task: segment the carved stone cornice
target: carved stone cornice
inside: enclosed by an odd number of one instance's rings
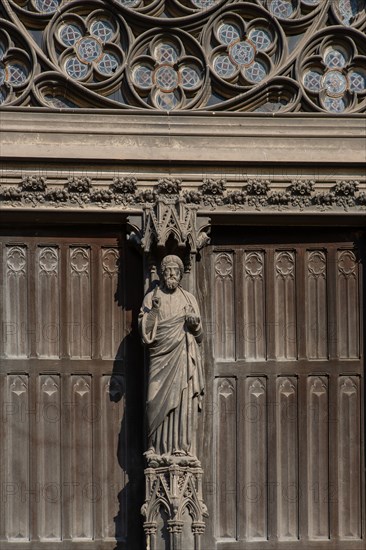
[[[143,224],[140,230],[144,235],[142,245],[145,251],[149,250],[152,240],[156,241],[157,246],[164,246],[170,235],[174,235],[179,247],[188,243],[194,253],[204,245],[207,237],[204,233],[203,228],[194,222],[200,210],[227,212],[240,210],[244,212],[259,211],[269,212],[282,211],[312,212],[327,211],[366,211],[366,188],[364,183],[354,179],[341,179],[327,184],[310,179],[295,179],[289,184],[285,184],[265,178],[249,179],[233,184],[222,178],[204,178],[193,187],[186,187],[180,179],[164,178],[147,188],[134,177],[123,177],[115,178],[108,184],[98,182],[87,176],[79,176],[68,177],[63,185],[49,184],[45,176],[29,175],[20,179],[17,185],[0,184],[0,209],[12,208],[32,208],[41,207],[49,210],[56,209],[94,208],[133,211],[139,210],[143,215]]]

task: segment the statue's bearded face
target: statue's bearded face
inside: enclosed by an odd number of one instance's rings
[[[173,265],[169,265],[165,267],[163,274],[164,281],[165,287],[169,290],[173,290],[177,288],[179,284],[181,277],[180,269],[178,265],[174,264]]]

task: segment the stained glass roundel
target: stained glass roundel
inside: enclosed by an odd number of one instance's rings
[[[348,75],[349,87],[351,91],[361,93],[366,91],[366,71],[357,68],[350,71]]]
[[[47,14],[50,13],[54,13],[60,6],[61,0],[32,0],[34,1],[34,5],[37,11]]]
[[[100,60],[97,65],[98,70],[103,74],[108,75],[113,75],[116,71],[117,70],[119,65],[119,61],[117,57],[113,54],[109,52],[105,52]]]
[[[178,48],[174,45],[169,43],[159,43],[155,48],[154,52],[154,56],[157,62],[161,64],[173,64],[177,62],[179,54]]]
[[[209,8],[213,6],[218,3],[219,0],[191,0],[192,4],[196,7],[202,9]]]
[[[259,61],[254,61],[249,67],[245,68],[245,69],[244,73],[246,77],[250,82],[257,83],[261,82],[266,76],[267,74],[266,68],[264,64]]]
[[[101,56],[102,52],[102,47],[100,43],[95,38],[89,37],[85,37],[78,42],[77,47],[77,53],[80,59],[85,62],[91,62],[97,59]]]
[[[232,23],[222,23],[219,27],[217,33],[219,39],[221,43],[225,45],[229,45],[236,41],[240,39],[240,30],[238,26]]]
[[[322,74],[318,71],[313,69],[309,69],[304,75],[303,80],[304,85],[309,91],[314,92],[319,92],[321,89],[321,84]]]
[[[332,70],[327,72],[322,79],[322,84],[325,89],[330,96],[338,96],[343,95],[347,88],[347,78],[341,72],[336,70]]]
[[[179,101],[176,95],[172,92],[168,92],[168,93],[158,89],[155,94],[155,95],[154,99],[156,104],[159,109],[169,111],[173,109],[178,105]]]
[[[219,55],[214,58],[213,63],[213,67],[218,76],[225,79],[232,77],[235,73],[237,69],[235,65],[231,61],[228,55],[224,54],[223,55]]]
[[[326,96],[323,101],[323,103],[326,109],[331,112],[337,113],[341,113],[345,110],[347,105],[346,104],[345,99],[341,97],[334,97]]]
[[[201,82],[201,77],[198,68],[190,65],[186,65],[180,68],[180,76],[182,87],[187,90],[192,90],[196,89],[200,86]]]
[[[173,92],[178,85],[178,75],[175,69],[168,65],[162,65],[164,66],[159,66],[156,70],[154,74],[155,83],[159,89],[166,92]]]
[[[76,57],[72,57],[66,60],[65,67],[66,71],[69,75],[70,77],[75,79],[78,80],[83,78],[87,75],[88,69],[88,65],[87,65],[83,63]]]
[[[269,8],[272,14],[280,19],[287,19],[292,17],[294,11],[293,6],[291,1],[285,0],[271,0],[270,5],[269,3]]]
[[[324,60],[325,64],[330,68],[341,68],[345,66],[348,60],[347,55],[341,48],[333,47],[327,49],[325,53]]]
[[[142,89],[149,89],[153,86],[152,71],[148,66],[142,65],[138,65],[133,69],[132,74],[132,78],[136,86]]]
[[[112,38],[114,31],[112,24],[107,20],[96,20],[91,24],[90,30],[91,34],[100,39],[104,43],[108,42]]]
[[[242,66],[249,66],[253,62],[255,55],[255,50],[253,46],[247,41],[242,41],[236,43],[229,48],[229,53],[230,57],[237,65]]]
[[[266,29],[260,28],[255,28],[250,31],[249,36],[250,40],[255,46],[257,50],[264,51],[268,50],[271,45],[272,39],[271,34]]]
[[[59,32],[59,36],[61,40],[65,46],[73,46],[82,36],[82,32],[80,28],[76,25],[74,24],[66,24],[61,27]]]
[[[22,85],[26,80],[28,76],[28,71],[24,65],[18,62],[13,63],[9,63],[7,66],[7,80],[12,86],[17,87]]]
[[[140,0],[116,0],[119,4],[124,5],[122,6],[133,8],[131,7],[136,7],[140,4]]]

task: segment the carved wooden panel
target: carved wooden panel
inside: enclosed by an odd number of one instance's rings
[[[359,377],[351,376],[339,376],[339,399],[338,403],[339,409],[338,446],[339,451],[338,462],[338,501],[339,523],[339,535],[342,540],[359,539],[361,535],[361,495],[360,472],[361,465],[360,448],[360,431],[361,427],[360,408],[360,384]]]
[[[136,491],[128,491],[129,477],[127,473],[130,457],[127,448],[133,438],[132,455],[142,457],[142,436],[129,430],[126,409],[126,397],[128,382],[124,368],[127,350],[122,342],[132,320],[131,308],[137,313],[142,298],[138,291],[130,289],[127,302],[125,250],[116,236],[75,238],[44,235],[24,237],[23,242],[13,237],[1,238],[3,265],[3,308],[0,312],[5,338],[0,353],[0,391],[2,406],[0,410],[0,436],[3,442],[0,449],[0,546],[2,550],[16,543],[36,548],[41,544],[51,548],[53,543],[62,547],[72,543],[73,547],[113,549],[118,541],[125,544],[131,530],[134,539],[129,539],[132,546],[138,539],[130,515],[139,516],[140,501]],[[135,412],[132,421],[135,425],[142,413],[141,385],[133,382],[135,394],[130,397]],[[142,373],[142,362],[138,351],[128,364],[138,364]],[[135,473],[134,479],[135,487],[139,487],[140,481]],[[141,382],[142,374],[137,373],[133,376]],[[129,346],[135,341],[130,336]]]
[[[229,235],[214,235],[212,250],[206,253],[205,260],[213,272],[218,258],[227,258],[227,270],[215,284],[211,301],[212,317],[227,325],[235,317],[236,338],[229,341],[232,359],[215,339],[214,333],[207,338],[212,351],[216,393],[220,405],[212,427],[216,438],[214,476],[218,481],[215,495],[214,538],[218,548],[261,549],[267,544],[274,549],[318,548],[364,550],[365,492],[363,422],[364,417],[363,382],[364,372],[362,338],[362,252],[355,248],[356,236],[352,234],[335,237],[329,232],[323,242],[319,242],[319,234],[308,229],[297,235],[279,231],[271,236],[258,230],[249,237],[247,231],[237,230],[228,254]],[[235,396],[235,413],[229,417],[224,406]],[[236,491],[224,499],[223,484],[229,490],[237,478]],[[233,448],[236,441],[235,453],[228,455],[228,448]],[[223,291],[224,279],[230,290]]]
[[[295,252],[291,250],[275,251],[274,277],[275,275],[275,306],[276,316],[275,329],[276,357],[280,359],[295,359],[297,354],[296,337],[296,284],[295,280],[296,268],[296,259]]]
[[[58,247],[52,246],[41,246],[37,248],[37,265],[38,263],[36,282],[36,308],[39,318],[37,324],[37,353],[39,357],[59,357],[60,353],[59,345],[60,335],[60,301],[59,262],[59,251]]]
[[[87,247],[80,247],[71,247],[69,251],[69,283],[70,287],[69,302],[69,352],[71,357],[90,358],[92,353],[91,296],[90,249]]]
[[[102,248],[101,252],[102,256],[102,284],[101,315],[100,324],[98,328],[101,340],[101,357],[111,359],[117,356],[121,340],[120,336],[123,332],[123,318],[121,314],[121,310],[118,304],[118,299],[117,292],[119,281],[119,252],[118,248]]]
[[[359,302],[360,304],[358,289],[358,264],[355,252],[351,250],[339,250],[337,256],[338,263],[337,282],[337,297],[338,317],[339,321],[338,326],[338,350],[340,358],[357,358],[359,355]]]
[[[27,320],[28,312],[27,305],[28,293],[27,280],[28,268],[27,261],[28,263],[27,247],[22,245],[8,245],[5,250],[4,271],[4,328],[5,332],[4,337],[5,356],[10,357],[26,357],[28,354],[28,348]]]
[[[307,265],[306,282],[306,316],[307,338],[307,356],[311,359],[326,359],[328,354],[327,329],[328,318],[327,317],[327,279],[326,262],[327,260],[325,251],[321,250],[309,250],[306,256]]]
[[[61,504],[62,492],[61,457],[61,388],[60,375],[46,375],[39,375],[37,401],[39,405],[39,420],[37,454],[38,479],[42,490],[42,497],[39,501],[39,536],[42,541],[60,541],[62,536],[62,508]]]
[[[244,288],[243,305],[244,309],[243,314],[244,324],[241,338],[238,343],[242,345],[242,352],[238,356],[245,357],[249,360],[264,359],[266,356],[266,331],[265,308],[265,257],[263,251],[246,251],[244,255],[244,271],[243,282]]]
[[[127,535],[127,498],[126,491],[121,491],[121,484],[124,488],[128,482],[127,471],[121,470],[120,463],[126,468],[128,458],[127,453],[127,430],[125,414],[125,397],[116,402],[116,398],[120,395],[125,395],[125,378],[121,375],[106,375],[101,377],[101,407],[102,429],[102,456],[101,493],[103,497],[103,538],[113,540],[124,540]]]
[[[7,376],[6,411],[6,447],[7,451],[5,475],[3,482],[6,496],[4,500],[6,513],[5,534],[8,540],[23,542],[28,541],[30,536],[30,509],[29,504],[30,472],[29,455],[30,449],[29,414],[30,407],[29,394],[29,377],[21,373]]]
[[[215,336],[215,353],[217,357],[227,360],[235,358],[235,296],[233,266],[233,255],[228,252],[221,252],[215,255],[214,265],[215,281],[215,316],[213,329]]]
[[[237,451],[237,440],[236,436],[237,424],[237,418],[236,403],[237,395],[236,382],[234,378],[224,378],[216,380],[216,414],[217,418],[216,425],[217,426],[215,455],[216,459],[216,514],[220,518],[220,522],[216,526],[216,536],[221,539],[236,539],[237,533],[237,482],[236,469],[237,459],[236,455]]]
[[[308,407],[307,420],[307,433],[308,449],[307,453],[308,475],[308,490],[307,507],[308,531],[309,539],[315,540],[320,539],[328,539],[330,534],[329,515],[329,502],[330,498],[329,483],[329,414],[328,410],[329,390],[327,377],[319,376],[309,376],[307,382],[307,403]]]
[[[267,512],[268,508],[267,489],[268,485],[267,464],[267,382],[264,377],[248,377],[245,381],[245,388],[244,392],[246,405],[245,410],[245,428],[244,449],[246,465],[244,483],[245,490],[241,497],[244,501],[244,506],[246,514],[246,539],[253,541],[262,540],[267,540],[268,532],[268,521]]]

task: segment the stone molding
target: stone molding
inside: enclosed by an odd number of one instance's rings
[[[354,179],[339,179],[327,184],[309,179],[295,179],[285,185],[265,178],[249,179],[233,183],[223,178],[204,178],[194,186],[185,186],[180,179],[164,178],[147,187],[135,177],[115,177],[108,185],[86,176],[69,176],[63,185],[48,184],[47,177],[34,175],[23,177],[17,186],[2,184],[0,188],[0,209],[22,209],[26,208],[59,209],[92,208],[122,210],[128,212],[137,210],[145,213],[144,234],[147,240],[154,234],[157,242],[163,241],[163,246],[169,233],[169,228],[161,225],[163,220],[173,216],[180,229],[185,240],[191,226],[190,217],[193,211],[205,210],[222,212],[239,211],[249,212],[262,211],[274,212],[279,211],[311,212],[332,211],[366,211],[366,184]]]

